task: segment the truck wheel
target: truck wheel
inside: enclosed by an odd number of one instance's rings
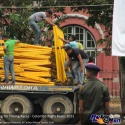
[[[65,96],[61,95],[52,95],[54,96],[50,96],[45,102],[43,106],[43,114],[45,114],[50,121],[54,122],[54,124],[63,124],[67,122],[70,118],[69,119],[68,115],[73,114],[73,105],[70,99]]]
[[[1,112],[3,115],[5,119],[6,120],[10,122],[19,122],[23,121],[24,122],[28,120],[29,119],[29,115],[31,115],[33,110],[32,104],[29,99],[22,95],[18,95],[14,94],[16,95],[11,95],[6,98],[3,102],[1,108]]]

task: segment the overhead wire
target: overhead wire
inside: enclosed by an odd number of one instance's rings
[[[61,6],[41,6],[43,5],[39,6],[29,7],[15,6],[10,7],[12,6],[0,6],[0,8],[15,8],[13,7],[18,8],[25,8],[23,9],[28,8],[40,8],[38,7],[43,8],[47,8],[54,7],[59,8],[70,7],[74,8],[72,7],[76,8],[74,7],[92,7],[105,6],[113,6],[115,4],[100,4],[96,5],[78,5],[74,6],[76,5],[72,6],[67,6],[69,5]]]

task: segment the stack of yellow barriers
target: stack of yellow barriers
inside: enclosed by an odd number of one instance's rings
[[[58,37],[59,36],[63,38],[64,38],[64,35],[62,31],[56,26],[53,27],[54,33],[54,43],[55,49],[50,48],[41,46],[37,46],[23,43],[20,43],[15,46],[14,53],[14,67],[16,79],[16,85],[20,85],[43,86],[54,86],[55,84],[55,80],[63,84],[65,83],[67,79],[66,76],[64,67],[65,57],[66,59],[66,55],[65,51],[60,47],[64,44],[63,43]],[[4,69],[3,58],[3,54],[4,54],[3,50],[3,46],[0,46],[0,78],[3,79],[4,79],[4,72],[3,67]],[[0,40],[0,43],[3,44],[3,42],[4,41]],[[59,48],[59,49],[57,48],[58,46]],[[10,78],[11,80],[11,75]]]

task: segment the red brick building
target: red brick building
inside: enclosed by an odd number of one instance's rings
[[[102,52],[102,50],[103,46],[100,46],[96,45],[96,41],[100,39],[105,37],[104,28],[105,27],[98,25],[100,24],[95,24],[95,28],[94,29],[91,27],[86,25],[85,22],[89,17],[89,15],[85,13],[81,12],[74,12],[70,11],[70,8],[66,8],[66,15],[62,15],[61,13],[57,13],[57,15],[60,15],[60,18],[65,21],[59,21],[61,27],[64,27],[66,31],[65,34],[66,35],[68,35],[73,34],[77,36],[77,40],[81,42],[83,44],[84,48],[88,53],[91,56],[95,56],[96,58],[96,64],[103,70],[101,71],[107,72],[118,71],[118,58],[116,57],[109,56],[105,56],[104,52]],[[96,57],[95,53],[97,52],[95,51],[101,51],[101,53]],[[57,22],[59,20],[53,18],[53,22]]]
[[[96,43],[96,41],[100,39],[105,37],[104,28],[105,27],[98,25],[100,24],[95,24],[95,28],[94,29],[90,26],[87,26],[85,22],[89,17],[89,15],[85,13],[81,12],[72,12],[67,6],[66,11],[66,15],[62,15],[61,13],[57,13],[57,15],[60,15],[60,19],[65,21],[59,21],[60,26],[65,28],[65,34],[66,36],[72,34],[76,35],[77,36],[77,40],[81,42],[83,44],[84,48],[88,53],[90,56],[94,56],[95,57],[95,61],[97,65],[101,68],[103,73],[100,73],[100,80],[101,80],[107,84],[111,90],[114,90],[111,92],[115,94],[112,95],[118,95],[119,88],[118,81],[119,80],[118,77],[118,58],[116,57],[109,56],[105,56],[104,52],[102,50],[103,46],[98,46]],[[97,57],[96,55],[96,51],[101,51],[99,55]],[[57,22],[59,20],[53,18],[53,22]],[[115,88],[115,92],[114,91]],[[117,89],[117,93],[116,91]],[[113,72],[115,73],[112,73]]]
[[[116,57],[109,56],[105,56],[105,54],[102,50],[103,46],[100,46],[96,44],[97,40],[98,40],[105,37],[105,35],[104,30],[105,32],[104,26],[100,26],[99,24],[95,24],[95,28],[94,29],[90,26],[86,25],[86,21],[89,17],[91,15],[86,14],[86,12],[83,13],[82,11],[76,12],[71,11],[70,8],[67,7],[65,11],[66,11],[66,14],[64,15],[61,14],[63,13],[57,13],[55,14],[60,15],[60,20],[57,19],[53,17],[53,19],[52,17],[53,22],[59,22],[60,26],[64,28],[65,28],[65,36],[71,35],[72,34],[77,36],[77,41],[81,42],[83,44],[85,52],[86,50],[89,56],[91,56],[95,57],[95,63],[100,67],[102,71],[100,74],[100,80],[102,81],[109,86],[110,91],[111,95],[116,96],[118,96],[119,91],[119,87],[118,68],[118,58]],[[100,51],[100,53],[97,57],[96,55],[96,51]]]

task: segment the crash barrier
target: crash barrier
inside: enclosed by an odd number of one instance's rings
[[[14,67],[16,79],[17,82],[16,85],[27,85],[24,83],[28,83],[28,85],[37,86],[45,85],[46,86],[53,86],[55,85],[55,81],[57,81],[63,84],[66,80],[66,76],[64,66],[66,55],[65,51],[60,47],[61,45],[62,47],[63,43],[62,41],[58,39],[58,35],[59,36],[64,39],[64,35],[62,31],[56,26],[53,27],[54,31],[54,39],[55,49],[41,46],[37,46],[23,43],[16,44],[14,50]],[[3,46],[0,46],[0,78],[3,79],[4,79],[4,71],[3,69],[4,65],[3,60],[4,62],[3,53],[4,55]],[[3,43],[2,39],[0,42]],[[57,47],[59,47],[60,48],[58,50]],[[11,76],[8,77],[11,79]]]
[[[64,62],[65,62],[67,57],[66,53],[64,49],[61,49],[61,46],[65,45],[63,43],[59,38],[59,37],[64,38],[64,36],[63,31],[56,26],[53,27],[54,33],[54,37],[55,51],[56,62],[57,72],[57,79],[59,79],[59,81],[64,82],[65,82],[67,78],[66,77],[65,69],[64,66]]]

